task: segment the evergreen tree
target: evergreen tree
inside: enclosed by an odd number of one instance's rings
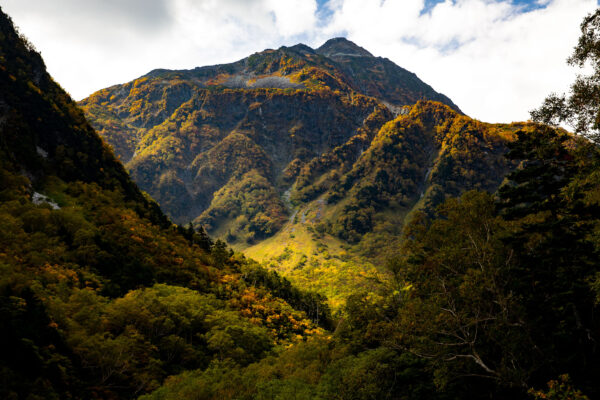
[[[213,242],[202,225],[200,225],[197,229],[194,238],[195,243],[197,243],[200,247],[206,251],[210,251],[213,245]]]
[[[536,354],[539,361],[532,366],[539,383],[546,380],[551,371],[569,371],[578,383],[591,386],[600,369],[596,344],[599,339],[599,321],[595,315],[598,311],[589,282],[598,270],[598,249],[590,238],[598,221],[598,207],[585,201],[587,185],[581,183],[579,177],[586,174],[598,158],[596,149],[583,141],[545,126],[540,126],[532,133],[518,133],[518,140],[511,145],[509,157],[523,160],[520,168],[508,175],[508,183],[499,190],[499,209],[502,217],[515,222],[515,230],[503,240],[514,251],[515,263],[511,272],[510,289],[515,293],[525,313],[524,326],[533,344],[532,352]]]

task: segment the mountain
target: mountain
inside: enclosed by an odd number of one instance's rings
[[[187,369],[203,368],[214,361],[226,359],[243,366],[272,354],[274,348],[304,340],[305,335],[322,335],[331,322],[323,297],[293,288],[288,281],[235,254],[221,242],[214,242],[203,233],[173,225],[154,202],[141,192],[109,148],[87,122],[81,110],[48,74],[42,59],[30,43],[16,31],[10,19],[0,10],[0,195],[0,397],[7,399],[96,399],[136,398],[159,387],[167,377]]]
[[[363,286],[366,276],[378,281],[387,279],[378,267],[398,241],[407,216],[419,208],[431,213],[446,197],[470,189],[495,190],[513,165],[503,157],[513,132],[524,125],[489,125],[466,117],[452,101],[388,59],[377,57],[345,38],[331,39],[316,50],[301,44],[257,53],[235,63],[179,71],[155,70],[131,82],[101,90],[80,102],[86,116],[124,163],[138,185],[156,199],[166,213],[182,225],[191,221],[245,253],[280,270],[303,287],[318,288],[337,305],[357,286]]]
[[[441,101],[458,110],[450,100],[434,91],[414,75],[385,59],[377,58],[345,39],[332,39],[316,50],[300,45],[261,52],[235,63],[180,71],[156,70],[132,82],[99,91],[80,103],[88,118],[125,164],[140,187],[152,195],[175,221],[185,223],[193,219],[208,225],[208,219],[223,218],[213,206],[219,190],[235,187],[246,173],[264,206],[245,214],[250,221],[236,224],[232,231],[247,230],[258,238],[266,237],[280,228],[286,217],[285,203],[275,195],[292,185],[303,166],[316,157],[346,143],[363,131],[371,139],[378,129],[405,105],[424,99]],[[212,223],[208,230],[218,232],[223,223]],[[230,221],[241,215],[239,210],[224,218]]]
[[[514,138],[515,132],[532,130],[530,124],[485,124],[460,114],[441,103],[429,102],[417,102],[408,112],[384,124],[364,149],[352,148],[354,141],[310,161],[301,171],[290,193],[291,203],[291,216],[282,229],[270,237],[244,248],[245,254],[266,264],[279,271],[300,286],[317,289],[328,297],[334,307],[342,305],[348,295],[367,286],[372,292],[389,281],[389,271],[381,267],[399,251],[405,224],[420,211],[432,216],[437,206],[450,196],[457,196],[467,190],[474,189],[494,192],[517,163],[504,158],[508,145]]]

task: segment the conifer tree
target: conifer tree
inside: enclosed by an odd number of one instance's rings
[[[598,206],[584,202],[586,188],[578,179],[598,156],[596,149],[585,142],[546,126],[540,126],[533,132],[517,134],[518,138],[512,145],[508,157],[523,160],[520,167],[508,176],[508,183],[499,189],[499,211],[504,218],[515,223],[515,230],[505,238],[505,243],[515,252],[515,263],[511,272],[510,289],[515,293],[525,313],[524,326],[535,347],[531,350],[538,354],[539,364],[531,367],[541,376],[558,367],[572,372],[579,381],[591,378],[600,368],[596,347],[599,323],[593,293],[588,283],[597,270],[598,249],[590,239],[597,220]]]

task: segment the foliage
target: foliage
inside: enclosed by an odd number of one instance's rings
[[[450,100],[419,80],[416,76],[386,60],[373,57],[363,50],[361,59],[340,60],[338,48],[353,52],[359,48],[349,41],[332,41],[317,50],[300,45],[261,52],[235,63],[186,71],[157,70],[128,83],[101,90],[80,103],[91,122],[124,162],[138,185],[152,195],[175,222],[198,221],[206,226],[209,233],[217,235],[240,247],[262,240],[280,230],[284,222],[281,195],[288,188],[296,186],[292,198],[296,201],[306,202],[327,191],[341,174],[346,172],[369,145],[379,128],[392,118],[397,107],[425,99],[440,101],[458,109]],[[253,175],[252,182],[268,195],[269,203],[255,216],[256,204],[267,200],[261,196],[231,196],[233,190],[255,190],[247,184],[248,172]],[[369,228],[368,216],[363,216],[361,231]],[[376,88],[366,85],[366,81],[375,82]]]
[[[200,395],[204,399],[324,399],[416,399],[425,397],[436,398],[435,393],[425,380],[425,376],[419,370],[419,361],[407,355],[400,356],[392,350],[384,349],[368,350],[357,355],[353,355],[342,349],[331,349],[331,343],[321,339],[299,344],[286,350],[276,358],[269,358],[240,370],[233,369],[230,365],[214,364],[203,372],[199,371],[184,374],[169,379],[163,387],[142,399],[190,399]]]
[[[273,295],[285,300],[292,306],[297,309],[306,312],[307,316],[314,322],[321,325],[326,328],[331,329],[333,323],[325,297],[317,293],[301,291],[295,287],[286,279],[281,277],[274,271],[255,265],[249,265],[242,268],[242,279],[254,286],[266,287]]]
[[[272,235],[276,231],[280,229],[286,220],[286,209],[268,181],[255,170],[252,170],[240,177],[239,181],[233,179],[226,185],[215,193],[210,206],[196,221],[211,229],[223,224],[223,220],[237,216],[233,222],[227,225],[227,229],[235,234],[236,239],[250,243]]]
[[[0,154],[0,394],[1,398],[281,399],[394,399],[585,398],[598,396],[599,342],[600,152],[590,141],[538,124],[487,125],[469,119],[438,103],[419,102],[406,114],[378,128],[390,114],[373,99],[355,92],[335,93],[357,82],[326,66],[334,61],[302,45],[255,56],[248,62],[262,72],[286,72],[305,86],[251,91],[225,89],[237,64],[192,72],[212,83],[196,92],[184,81],[167,90],[158,84],[164,77],[180,81],[185,73],[156,71],[130,85],[132,125],[140,129],[144,155],[158,166],[156,176],[141,160],[135,170],[141,179],[157,180],[167,199],[199,195],[186,186],[191,164],[198,180],[215,186],[212,213],[222,218],[217,209],[253,216],[240,230],[264,221],[263,214],[283,225],[284,206],[297,209],[284,238],[271,248],[272,270],[263,267],[208,236],[201,225],[174,226],[148,197],[138,190],[65,93],[49,78],[38,55],[15,31],[9,18],[0,13]],[[287,147],[259,141],[265,131],[260,113],[275,115],[280,104],[306,105],[304,97],[355,112],[333,117],[324,124],[343,124],[327,151],[309,145],[313,128],[284,117],[290,136],[299,135],[292,169],[274,181],[272,173],[285,164],[264,156],[267,145],[280,150]],[[327,233],[341,219],[347,227],[339,232],[366,235],[368,244],[381,243],[396,251],[386,275],[369,263],[359,264],[346,246]],[[296,288],[273,270],[279,261],[302,286],[323,290],[336,276],[352,293],[326,287],[344,297],[333,320],[324,295]],[[223,119],[224,129],[213,115],[233,99],[244,105],[236,111],[250,119]],[[180,152],[184,145],[201,146],[207,139],[212,145],[195,162]],[[281,181],[286,185],[300,176],[289,199],[275,199]],[[211,120],[201,133],[189,118]],[[404,230],[402,243],[385,229]],[[307,254],[288,240],[302,241]],[[495,196],[482,190],[495,190],[510,170]],[[162,113],[153,108],[160,94]],[[206,109],[194,104],[201,94]],[[232,154],[240,158],[238,165],[227,157]],[[299,108],[305,118],[312,110]],[[510,147],[507,161],[500,157]]]
[[[581,400],[586,400],[590,399],[580,391],[573,388],[568,375],[566,374],[560,376],[558,380],[552,380],[548,382],[548,390],[545,391],[529,389],[529,393],[534,399],[539,400],[543,399],[552,400],[566,399]]]
[[[464,117],[450,100],[432,90],[414,75],[343,40],[333,40],[317,51],[301,45],[262,52],[236,63],[187,71],[154,71],[129,83],[101,90],[80,103],[93,123],[121,156],[135,181],[155,198],[172,219],[184,225],[190,221],[268,266],[273,266],[302,289],[318,290],[336,310],[354,289],[377,286],[387,278],[382,266],[386,257],[397,251],[403,226],[412,212],[423,208],[430,216],[446,196],[456,196],[471,188],[494,191],[514,164],[503,157],[507,144],[521,125],[490,125]],[[279,259],[291,238],[295,249],[288,260]],[[321,242],[334,243],[326,253],[319,250]],[[362,57],[343,57],[349,51]],[[302,241],[308,235],[314,236],[310,241]]]
[[[438,383],[444,385],[454,379],[466,376],[477,376],[518,385],[526,372],[519,369],[524,360],[522,354],[530,345],[520,325],[522,318],[517,300],[507,287],[514,267],[511,250],[504,247],[502,240],[509,226],[496,215],[493,197],[482,192],[467,192],[460,200],[450,199],[440,207],[438,217],[429,225],[423,226],[418,217],[408,229],[411,239],[407,242],[404,257],[391,264],[398,281],[402,285],[397,294],[403,303],[394,328],[398,336],[393,339],[394,346],[407,349],[422,357],[430,358],[435,367]]]
[[[536,132],[520,136],[510,154],[514,157],[528,156],[531,161],[525,162],[522,168],[509,175],[509,184],[500,191],[501,205],[505,218],[518,222],[518,228],[506,241],[514,249],[518,265],[513,271],[514,283],[511,289],[520,294],[520,302],[527,312],[527,328],[535,339],[536,348],[548,363],[556,363],[567,369],[576,380],[598,369],[593,349],[598,333],[598,322],[595,316],[595,295],[589,285],[597,273],[598,243],[593,233],[598,225],[598,199],[590,196],[596,189],[597,181],[594,172],[598,165],[599,150],[589,143],[541,126]],[[575,361],[574,354],[579,354]]]
[[[583,69],[591,66],[591,73],[579,75],[571,85],[568,96],[564,94],[560,95],[554,93],[547,97],[541,107],[530,112],[532,119],[540,122],[557,126],[561,123],[565,123],[574,129],[576,134],[580,134],[596,142],[600,141],[600,101],[598,97],[600,86],[600,10],[596,10],[585,18],[581,24],[581,35],[577,45],[568,60],[568,64]]]
[[[244,366],[268,356],[276,347],[303,341],[308,336],[323,331],[298,310],[270,292],[269,284],[246,282],[241,274],[254,275],[255,265],[232,252],[222,241],[213,242],[203,230],[172,225],[155,203],[136,187],[120,164],[89,125],[68,95],[49,78],[39,55],[18,37],[9,18],[0,12],[0,79],[3,89],[0,95],[0,387],[1,398],[132,398],[159,387],[166,377],[188,369],[205,368],[214,360]],[[312,299],[307,308],[317,306],[322,321],[329,321],[326,307],[320,306],[321,298],[289,287],[279,291],[299,303]],[[272,273],[268,282],[285,282]]]
[[[367,149],[349,171],[345,173],[326,195],[329,203],[339,204],[335,220],[331,221],[330,231],[337,236],[354,243],[361,241],[367,233],[381,231],[380,214],[389,210],[406,215],[412,210],[421,208],[430,215],[446,196],[455,196],[469,189],[496,190],[505,175],[515,165],[503,157],[508,142],[512,139],[514,126],[497,126],[485,124],[460,115],[448,107],[438,103],[420,102],[412,107],[408,115],[401,116],[383,126],[379,131]],[[399,235],[387,229],[384,233],[388,236]]]
[[[509,175],[497,201],[487,194],[468,192],[458,200],[449,200],[439,210],[439,217],[429,222],[417,217],[408,228],[404,256],[392,264],[398,284],[396,293],[401,306],[387,334],[393,347],[406,350],[430,360],[439,385],[452,384],[460,377],[461,384],[476,383],[471,377],[480,377],[495,382],[494,393],[516,393],[547,381],[557,369],[568,371],[580,388],[596,394],[595,377],[599,367],[595,344],[599,330],[596,296],[593,286],[597,275],[598,223],[597,171],[600,154],[595,146],[540,125],[534,132],[518,132],[509,156],[524,160],[519,168]]]

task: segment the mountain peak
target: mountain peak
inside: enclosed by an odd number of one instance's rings
[[[315,51],[317,51],[320,54],[324,55],[328,57],[345,56],[363,56],[372,57],[373,55],[365,49],[357,45],[353,42],[343,37],[331,38]]]

